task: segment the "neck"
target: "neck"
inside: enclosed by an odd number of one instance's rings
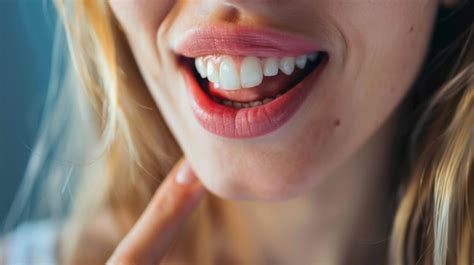
[[[324,264],[383,264],[385,260],[393,208],[391,209],[393,198],[391,190],[391,156],[396,120],[392,118],[383,125],[375,134],[338,169],[310,192],[300,197],[283,202],[236,202],[235,206],[242,212],[241,216],[248,224],[258,246],[262,246],[264,254],[270,263],[299,264],[313,262]]]

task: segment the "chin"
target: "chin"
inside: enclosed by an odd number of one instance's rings
[[[318,177],[308,174],[301,168],[294,168],[290,167],[280,170],[282,163],[269,164],[263,165],[262,161],[256,161],[257,165],[248,160],[248,165],[233,166],[232,169],[228,168],[204,167],[195,167],[196,173],[203,184],[210,192],[219,197],[228,200],[253,200],[276,201],[283,201],[298,197],[304,194],[317,184]],[[247,161],[241,161],[242,164]]]

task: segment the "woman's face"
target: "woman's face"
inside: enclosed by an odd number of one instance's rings
[[[144,79],[169,126],[200,179],[209,190],[222,197],[236,199],[287,199],[314,188],[322,178],[327,178],[375,133],[388,118],[410,88],[423,61],[432,28],[437,7],[436,0],[337,1],[333,0],[221,0],[128,0],[109,0],[112,9],[124,30]]]

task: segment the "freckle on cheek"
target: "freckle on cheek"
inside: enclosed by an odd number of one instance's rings
[[[412,24],[409,30],[409,33],[413,32],[414,28],[414,24],[413,26]]]
[[[336,127],[340,126],[341,122],[340,123],[340,119],[336,119],[335,121],[334,119],[333,125]]]

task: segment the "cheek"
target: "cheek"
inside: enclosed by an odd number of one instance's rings
[[[144,32],[149,35],[154,35],[158,27],[176,3],[176,0],[160,0],[158,5],[158,1],[142,0],[109,0],[108,2],[112,11],[126,32],[132,35],[136,33]]]
[[[362,124],[367,123],[381,124],[412,86],[424,59],[431,33],[436,7],[435,1],[416,1],[409,3],[403,3],[395,0],[392,4],[382,5],[376,5],[371,9],[372,15],[365,14],[364,12],[355,10],[351,18],[352,23],[346,23],[350,26],[344,27],[346,40],[348,44],[346,63],[342,75],[344,79],[342,86],[346,91],[338,91],[341,95],[345,94],[347,103],[351,109],[349,113],[356,114],[361,117]]]

